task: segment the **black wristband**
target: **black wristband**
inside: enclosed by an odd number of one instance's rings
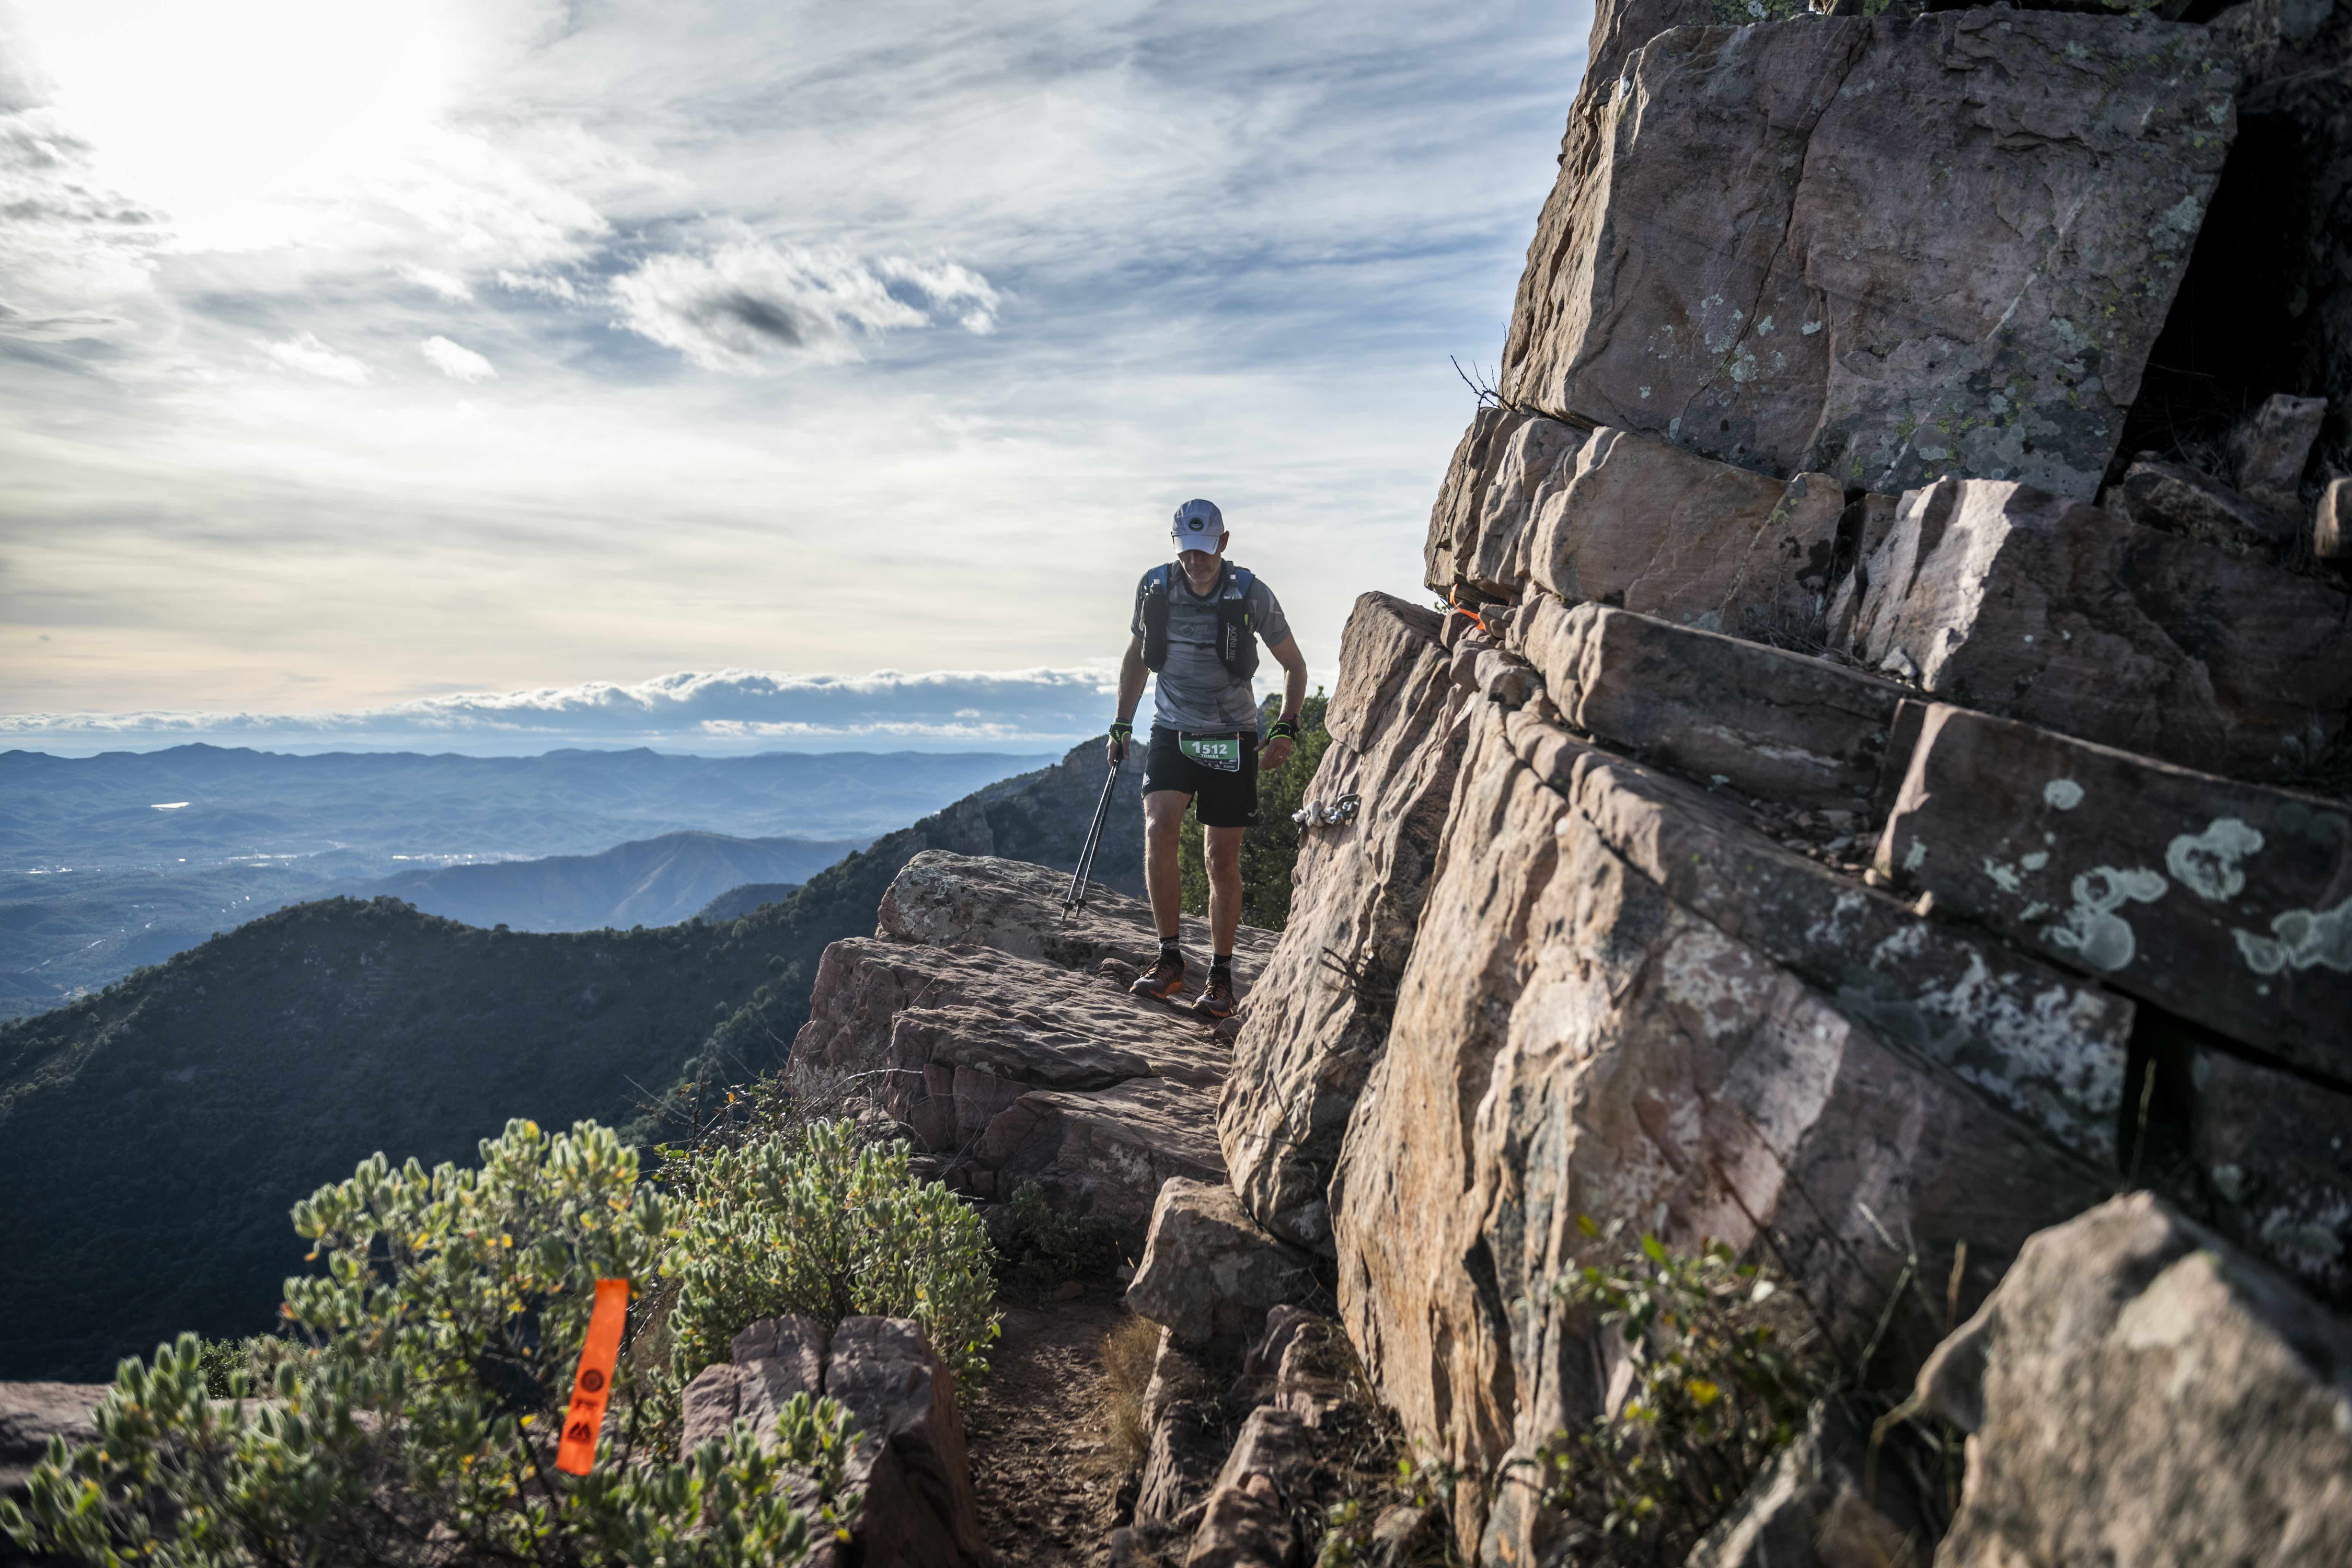
[[[1300,736],[1297,721],[1287,717],[1277,719],[1269,728],[1266,738],[1270,741],[1276,739],[1289,739],[1295,741]]]
[[[1131,741],[1133,729],[1132,723],[1121,721],[1113,721],[1109,727],[1109,738],[1114,741],[1122,742]]]

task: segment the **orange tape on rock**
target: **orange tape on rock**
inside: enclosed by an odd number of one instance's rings
[[[557,1468],[575,1476],[586,1476],[593,1466],[598,1436],[610,1398],[611,1384],[625,1321],[630,1285],[624,1279],[601,1279],[596,1282],[594,1302],[559,1447]]]

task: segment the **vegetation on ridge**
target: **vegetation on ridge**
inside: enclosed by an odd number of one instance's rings
[[[126,1363],[94,1417],[100,1441],[72,1452],[58,1443],[32,1477],[28,1510],[0,1503],[0,1523],[21,1546],[103,1564],[134,1560],[192,1568],[293,1562],[339,1563],[792,1564],[856,1512],[843,1477],[853,1436],[848,1415],[830,1400],[798,1397],[781,1414],[765,1452],[748,1421],[689,1454],[678,1451],[678,1393],[742,1322],[722,1323],[695,1281],[715,1265],[740,1266],[740,1236],[710,1215],[740,1196],[709,1172],[697,1190],[667,1196],[639,1179],[637,1153],[593,1121],[554,1137],[520,1120],[481,1145],[479,1168],[393,1166],[379,1154],[296,1206],[296,1230],[312,1242],[323,1273],[289,1280],[282,1312],[291,1342],[261,1400],[213,1405],[196,1337],[160,1348],[152,1363]],[[842,1124],[814,1122],[797,1152],[747,1143],[788,1191],[856,1199],[826,1217],[831,1231],[783,1226],[764,1238],[814,1299],[855,1300],[870,1288],[844,1270],[873,1268],[892,1279],[947,1279],[979,1222],[929,1228],[898,1223],[923,1197],[899,1161],[867,1159]],[[553,1453],[599,1279],[626,1279],[638,1289],[593,1470],[579,1479],[554,1469]],[[238,1372],[233,1393],[250,1395],[253,1380]],[[663,1279],[686,1281],[673,1307]],[[968,1283],[986,1294],[985,1265]]]

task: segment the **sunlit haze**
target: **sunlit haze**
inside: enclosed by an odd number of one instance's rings
[[[1415,594],[1426,511],[1471,401],[1448,356],[1491,366],[1580,63],[1590,6],[673,4],[433,0],[395,7],[247,0],[200,6],[102,0],[0,0],[0,745],[77,752],[183,741],[526,749],[544,744],[998,746],[1097,730],[1136,574],[1160,557],[1173,505],[1196,494],[1218,500],[1234,530],[1233,553],[1275,585],[1318,674],[1328,677],[1348,606],[1367,587]]]

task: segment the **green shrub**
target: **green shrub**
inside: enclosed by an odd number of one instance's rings
[[[1243,841],[1241,866],[1244,898],[1242,923],[1277,931],[1286,926],[1292,890],[1292,873],[1300,847],[1301,828],[1290,817],[1300,806],[1331,739],[1324,721],[1328,700],[1319,689],[1302,704],[1299,740],[1284,768],[1259,774],[1259,826],[1251,829]],[[1184,910],[1196,914],[1207,913],[1207,878],[1196,803],[1187,812],[1181,847]]]
[[[1596,1310],[1600,1322],[1619,1328],[1633,1376],[1617,1413],[1557,1436],[1539,1455],[1548,1500],[1568,1522],[1573,1559],[1580,1563],[1641,1565],[1680,1563],[1699,1538],[1735,1504],[1774,1452],[1790,1442],[1833,1374],[1832,1358],[1811,1334],[1797,1298],[1718,1242],[1681,1256],[1645,1235],[1637,1249],[1559,1284],[1560,1300]],[[1589,1217],[1579,1217],[1587,1235],[1599,1234]]]
[[[127,1361],[94,1417],[100,1441],[75,1451],[58,1441],[32,1478],[27,1509],[0,1503],[0,1523],[20,1545],[107,1565],[135,1561],[191,1568],[274,1563],[339,1564],[504,1561],[550,1564],[787,1564],[804,1559],[814,1529],[833,1530],[856,1500],[842,1490],[847,1418],[831,1401],[796,1402],[778,1421],[779,1453],[764,1456],[747,1425],[679,1461],[644,1438],[642,1414],[667,1371],[621,1360],[596,1470],[579,1479],[554,1471],[551,1453],[598,1278],[653,1279],[676,1237],[661,1194],[638,1184],[635,1153],[590,1121],[554,1138],[520,1120],[481,1145],[481,1169],[391,1167],[380,1154],[296,1206],[296,1225],[326,1264],[323,1277],[288,1280],[284,1317],[310,1353],[280,1357],[265,1403],[213,1403],[203,1344],[192,1334],[159,1351],[152,1365]],[[248,1372],[222,1366],[234,1393],[250,1390]],[[793,1503],[796,1488],[812,1499],[814,1521]]]
[[[670,1321],[673,1374],[680,1383],[724,1355],[730,1336],[756,1318],[803,1313],[830,1327],[849,1315],[875,1314],[915,1319],[941,1359],[964,1381],[986,1371],[985,1350],[998,1333],[989,1244],[980,1217],[940,1184],[917,1181],[908,1172],[907,1148],[895,1142],[859,1146],[854,1124],[835,1120],[809,1122],[797,1140],[772,1139],[719,1150],[693,1163],[682,1190],[687,1214],[673,1268],[679,1293]]]
[[[1000,1254],[1006,1265],[1007,1286],[1033,1300],[1066,1281],[1109,1275],[1122,1258],[1118,1231],[1101,1221],[1067,1215],[1051,1207],[1039,1185],[1028,1182],[1015,1188],[1011,1200],[1013,1221]]]

